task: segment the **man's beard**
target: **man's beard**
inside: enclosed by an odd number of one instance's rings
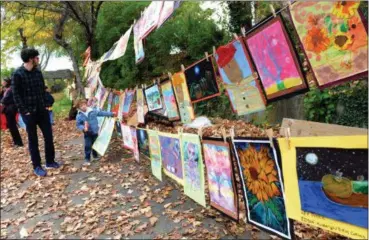
[[[38,64],[35,60],[32,60],[33,67],[36,68],[39,66],[39,62]]]

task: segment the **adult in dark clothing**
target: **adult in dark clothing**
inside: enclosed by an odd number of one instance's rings
[[[46,176],[46,171],[41,166],[41,159],[38,146],[37,125],[41,130],[44,138],[45,146],[46,168],[59,168],[60,166],[55,160],[55,151],[54,147],[52,129],[49,116],[47,103],[45,91],[45,85],[42,73],[37,67],[39,64],[39,53],[37,50],[30,48],[26,48],[21,51],[21,57],[24,63],[22,66],[15,70],[12,76],[12,82],[11,86],[14,96],[14,100],[25,124],[27,129],[29,144],[29,149],[34,170],[34,173],[39,176]]]
[[[53,114],[52,107],[54,103],[54,99],[50,92],[49,88],[46,85],[45,89],[46,99],[46,105],[49,106],[48,109],[50,120],[51,124],[54,125],[54,118]]]
[[[24,145],[23,144],[20,134],[18,130],[16,117],[17,113],[17,111],[14,100],[12,91],[10,87],[11,82],[10,78],[6,78],[5,80],[4,78],[4,86],[6,90],[5,91],[3,96],[1,100],[2,108],[3,108],[2,112],[5,114],[6,118],[7,127],[9,130],[13,139],[14,144],[16,147],[20,147]]]

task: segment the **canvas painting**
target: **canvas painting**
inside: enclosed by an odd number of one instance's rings
[[[144,100],[143,89],[137,89],[137,115],[138,123],[144,124],[145,122],[144,105]]]
[[[180,118],[178,110],[178,108],[174,93],[171,81],[166,81],[166,82],[161,84],[161,89],[163,97],[163,99],[167,112],[168,119],[172,121],[177,120]]]
[[[134,141],[132,135],[131,129],[130,126],[126,125],[122,123],[121,126],[123,138],[123,147],[130,150],[134,151],[135,147]]]
[[[191,123],[195,116],[193,108],[189,94],[186,81],[185,74],[181,72],[178,72],[172,76],[172,82],[175,94],[177,101],[180,114],[180,116],[182,123]]]
[[[150,87],[145,89],[145,93],[146,101],[148,106],[148,110],[151,111],[157,110],[162,108],[163,107],[162,103],[161,96],[158,85],[156,84],[155,84]]]
[[[238,203],[237,192],[235,186],[232,163],[231,158],[229,144],[224,142],[222,140],[218,141],[210,140],[203,140],[203,149],[205,162],[206,166],[209,189],[210,201],[210,205],[234,219],[238,220]]]
[[[178,136],[173,134],[168,134],[160,132],[159,135],[160,144],[161,148],[161,153],[162,163],[164,170],[165,173],[173,179],[179,183],[183,185],[183,169],[181,157],[180,140]]]
[[[368,69],[368,42],[366,21],[361,16],[358,11],[360,1],[327,1],[311,2],[297,2],[291,6],[290,12],[294,25],[311,66],[316,79],[317,85],[321,87],[330,86],[349,80],[354,80],[367,75]]]
[[[161,181],[162,181],[162,168],[161,153],[159,136],[157,131],[149,130],[147,130],[148,137],[149,141],[149,148],[150,152],[151,166],[152,172],[155,177]]]
[[[219,88],[217,83],[213,65],[212,61],[213,57],[209,55],[208,59],[203,59],[189,67],[185,71],[185,77],[189,91],[190,98],[192,103],[194,103],[209,99],[220,95]]]
[[[134,99],[135,94],[135,90],[126,90],[125,92],[125,96],[123,108],[123,116],[128,116],[131,108],[132,103]]]
[[[269,140],[261,139],[254,140],[248,139],[234,139],[233,144],[235,151],[244,193],[245,203],[249,222],[264,230],[271,232],[279,236],[287,239],[291,239],[291,233],[293,229],[290,224],[286,211],[284,190],[279,160],[277,153],[277,149],[273,149],[270,144]]]
[[[134,42],[135,60],[136,64],[142,62],[145,56],[143,45],[143,41],[141,37],[140,36],[142,30],[143,22],[143,17],[141,17],[135,24],[133,28],[134,34]]]
[[[138,146],[140,153],[141,153],[147,157],[150,158],[149,140],[148,137],[147,131],[145,129],[141,129],[137,128],[137,132]]]
[[[214,56],[216,60],[221,77],[225,87],[233,109],[239,116],[261,111],[265,109],[265,105],[266,103],[259,82],[254,75],[255,71],[252,66],[250,59],[241,38],[239,38],[224,46],[218,48]]]
[[[270,100],[307,88],[305,80],[300,68],[297,58],[287,34],[280,16],[277,16],[262,26],[258,28],[247,36],[246,40],[251,56],[259,74],[262,86],[264,89],[267,99]]]
[[[289,141],[284,138],[278,139],[278,144],[280,149],[283,168],[283,173],[286,201],[286,206],[288,217],[297,221],[340,234],[349,238],[358,239],[366,239],[368,234],[368,135],[356,135],[354,136],[335,136],[313,137],[290,137]]]
[[[203,161],[202,154],[201,143],[198,135],[192,134],[183,133],[181,136],[181,147],[184,177],[184,193],[198,203],[204,207],[206,207],[205,190],[205,182]]]
[[[106,118],[106,119],[104,122],[103,126],[99,135],[92,147],[99,155],[103,156],[105,153],[109,145],[114,128],[115,124],[115,119],[113,118]]]
[[[132,152],[133,151],[134,158],[138,163],[140,159],[138,158],[140,157],[139,153],[138,142],[136,128],[132,127],[130,127],[131,134],[133,146]]]

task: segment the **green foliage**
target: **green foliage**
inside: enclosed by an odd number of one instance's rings
[[[68,98],[64,92],[60,92],[60,93],[53,94],[53,96],[55,100],[55,102],[53,106],[53,113],[56,118],[63,118],[67,117],[70,109],[71,109],[72,101]]]
[[[1,70],[1,79],[4,79],[6,77],[11,77],[12,72],[16,69],[12,68],[6,68],[2,67]]]

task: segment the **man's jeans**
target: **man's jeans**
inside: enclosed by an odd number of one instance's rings
[[[84,134],[85,148],[85,161],[90,161],[91,155],[91,151],[93,156],[95,158],[99,157],[96,151],[92,149],[92,147],[98,136],[97,134],[86,133]]]
[[[22,114],[22,118],[26,126],[28,136],[29,144],[29,149],[31,156],[32,163],[34,168],[41,166],[41,160],[38,143],[37,126],[40,128],[44,138],[46,163],[50,164],[55,161],[55,151],[54,147],[52,129],[49,114],[47,110],[39,110],[28,115]]]

